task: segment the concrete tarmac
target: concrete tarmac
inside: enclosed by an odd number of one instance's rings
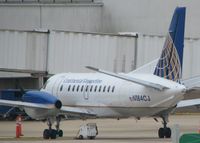
[[[159,139],[157,134],[158,130],[162,125],[162,120],[158,118],[159,122],[155,122],[152,118],[143,118],[138,121],[133,118],[123,119],[119,120],[113,119],[107,119],[81,120],[77,120],[61,121],[61,128],[64,133],[64,138],[58,138],[55,140],[47,140],[51,143],[58,143],[56,142],[62,143],[66,142],[73,143],[79,142],[104,143],[108,143],[106,142],[113,143],[120,142],[127,143],[131,142],[132,143],[172,143],[171,139]],[[23,131],[24,136],[19,139],[15,139],[15,129],[16,125],[14,121],[0,121],[0,142],[3,143],[11,143],[11,142],[15,143],[19,142],[38,143],[48,142],[47,141],[42,138],[43,130],[48,127],[45,123],[38,121],[23,121]],[[200,125],[200,115],[174,115],[170,117],[168,126],[172,128],[175,124],[179,124],[181,132],[181,134],[186,133],[194,133],[199,131]],[[74,139],[79,129],[80,125],[87,123],[97,123],[99,134],[95,140],[78,140]]]

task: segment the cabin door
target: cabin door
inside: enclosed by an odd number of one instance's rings
[[[83,94],[84,99],[87,100],[89,99],[89,92],[90,88],[89,90],[90,86],[89,85],[85,85],[84,91]]]

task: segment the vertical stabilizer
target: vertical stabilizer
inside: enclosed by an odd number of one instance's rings
[[[162,52],[161,56],[154,71],[154,75],[178,82],[180,82],[180,80],[182,76],[182,70],[183,58],[184,38],[185,18],[185,14],[186,8],[184,7],[177,7],[174,12],[169,29],[168,34],[166,38],[164,46]]]

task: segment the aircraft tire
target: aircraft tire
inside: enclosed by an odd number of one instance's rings
[[[164,138],[165,136],[165,132],[164,128],[159,128],[158,133],[159,138]]]
[[[50,135],[50,133],[48,129],[45,129],[43,132],[43,138],[45,139],[49,139]]]
[[[54,129],[51,130],[51,134],[50,138],[52,139],[56,139],[57,131]]]
[[[93,136],[87,137],[91,140],[96,138]]]
[[[81,135],[79,135],[79,139],[83,139],[83,136]]]
[[[57,133],[59,137],[63,137],[63,132],[64,131],[60,130],[58,131],[57,132]]]
[[[165,137],[167,138],[171,138],[171,129],[167,127],[165,131]]]

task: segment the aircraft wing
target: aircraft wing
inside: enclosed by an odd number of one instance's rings
[[[77,115],[80,116],[84,116],[95,117],[96,115],[90,111],[86,109],[77,107],[61,106],[63,107],[59,110],[61,110],[61,114],[69,114],[77,116]]]
[[[18,101],[4,100],[0,99],[0,105],[6,106],[10,106],[15,107],[22,108],[26,107],[31,108],[48,109],[52,109],[56,107],[52,104],[44,104],[34,103],[26,102]]]
[[[122,79],[128,81],[132,82],[145,86],[152,88],[158,89],[159,90],[168,89],[168,87],[158,84],[147,81],[146,81],[139,79],[134,78],[126,75],[118,74],[106,71],[96,68],[88,66],[85,67],[92,70],[93,70],[97,72],[105,74],[111,76]]]
[[[193,106],[200,106],[200,99],[191,99],[189,100],[183,100],[179,102],[178,103],[176,108],[179,108]]]
[[[52,110],[50,109],[55,109],[55,108],[54,104],[44,104],[34,103],[18,101],[4,100],[0,99],[0,105],[7,106],[22,108],[22,109],[25,108],[43,109]],[[90,116],[95,116],[95,114],[94,114],[88,110],[80,108],[74,107],[62,106],[60,110],[59,108],[58,114],[66,114],[66,115],[68,114],[78,116],[87,116],[92,117]]]

